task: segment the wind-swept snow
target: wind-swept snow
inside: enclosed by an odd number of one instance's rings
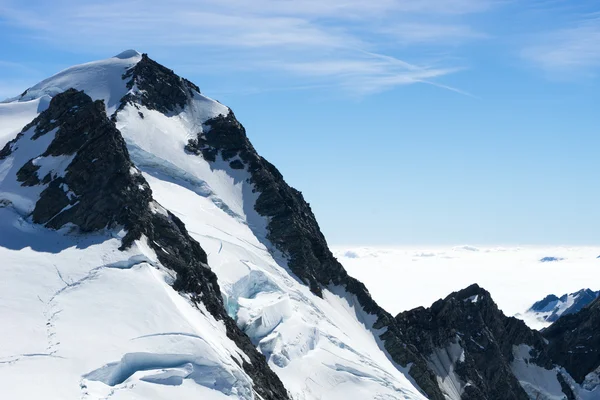
[[[48,95],[28,101],[7,103],[0,102],[0,149],[5,146],[6,143],[14,138],[22,129],[26,125],[33,120],[36,116],[47,108],[50,100]]]
[[[82,64],[68,68],[28,89],[23,96],[18,96],[7,100],[7,102],[20,101],[28,101],[45,96],[53,96],[70,88],[82,90],[94,100],[104,99],[107,110],[107,114],[111,115],[118,107],[121,99],[129,90],[126,86],[126,82],[121,77],[127,70],[141,60],[141,54],[134,50],[130,50],[108,59]]]
[[[243,358],[232,341],[226,338],[223,323],[214,320],[208,312],[201,313],[167,283],[173,280],[168,271],[155,267],[155,257],[142,241],[124,253],[118,250],[120,240],[103,235],[70,236],[31,225],[8,208],[0,208],[0,260],[0,308],[3,322],[0,326],[0,392],[3,398],[18,399],[103,399],[107,397],[134,399],[165,398],[253,399],[251,381],[239,365]]]

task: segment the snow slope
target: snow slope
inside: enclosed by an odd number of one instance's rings
[[[126,252],[119,251],[120,241],[107,233],[82,237],[47,230],[31,224],[8,208],[0,208],[0,260],[0,310],[3,322],[0,326],[0,393],[2,398],[22,399],[132,399],[201,397],[208,399],[251,398],[251,381],[233,359],[242,357],[233,343],[224,336],[224,327],[207,313],[198,312],[187,300],[171,288],[172,277],[169,272],[159,267],[151,250],[141,241]]]
[[[0,121],[3,121],[0,125],[0,146],[4,146],[5,143],[13,139],[21,130],[24,126],[30,122],[41,112],[47,108],[50,98],[49,96],[43,96],[33,100],[17,102],[5,103],[0,102]]]
[[[0,327],[0,396],[15,399],[71,399],[254,398],[249,378],[239,365],[243,356],[225,334],[225,327],[206,312],[194,308],[185,296],[172,290],[173,274],[161,267],[143,238],[125,253],[118,250],[118,233],[110,232],[82,237],[34,226],[24,217],[37,197],[36,188],[19,188],[12,175],[20,162],[39,153],[37,140],[18,162],[7,165],[0,179],[16,208],[0,207],[0,260],[0,311],[3,319],[11,322]],[[205,120],[229,112],[226,107],[196,92],[183,109],[168,115],[129,103],[116,114],[116,124],[126,140],[132,161],[142,172],[153,190],[153,198],[180,218],[208,254],[209,264],[217,275],[229,313],[259,349],[295,399],[424,399],[400,368],[390,361],[372,327],[375,318],[365,313],[354,298],[337,286],[324,291],[323,299],[316,296],[288,270],[286,261],[266,239],[267,220],[256,213],[254,206],[258,194],[253,191],[247,170],[233,169],[219,158],[214,164],[184,151],[186,143],[204,129]],[[72,87],[105,101],[109,116],[119,108],[121,97],[138,89],[128,89],[122,78],[125,71],[141,59],[138,52],[127,51],[115,57],[70,68],[32,87],[23,95],[0,105],[0,119],[10,121],[1,138],[0,147],[43,108],[49,97]],[[60,161],[47,167],[60,174]]]
[[[8,99],[4,103],[21,102],[35,100],[47,96],[51,97],[70,88],[85,91],[93,100],[104,99],[108,116],[112,115],[117,108],[122,97],[129,91],[122,77],[126,70],[141,60],[141,54],[134,50],[127,50],[109,59],[86,63],[68,68],[28,89],[20,96]]]
[[[234,218],[216,206],[211,200],[175,183],[163,181],[146,172],[145,176],[150,184],[157,200],[185,221],[191,234],[200,242],[209,255],[209,263],[218,276],[222,290],[226,293],[229,310],[257,346],[269,359],[269,363],[296,399],[320,399],[421,398],[406,378],[386,357],[369,328],[372,323],[355,304],[354,299],[337,295],[335,287],[321,299],[313,295],[306,286],[298,282],[287,270],[283,261],[277,262],[244,221]]]
[[[200,107],[195,101],[188,110],[171,117],[140,107],[144,119],[138,117],[138,108],[128,105],[117,115],[117,124],[132,151],[132,160],[143,172],[153,191],[156,200],[184,221],[190,233],[203,247],[208,254],[211,267],[217,274],[222,291],[226,294],[229,312],[268,359],[269,363],[296,399],[347,399],[351,394],[360,398],[421,398],[406,378],[385,356],[370,329],[373,321],[356,307],[354,299],[336,294],[339,289],[333,288],[321,299],[315,296],[289,272],[284,259],[276,256],[265,237],[267,220],[255,213],[254,204],[257,196],[248,182],[249,174],[244,170],[234,170],[221,160],[210,164],[200,157],[184,153],[182,148],[201,126],[198,121],[227,111],[215,101],[209,108],[205,106],[200,118],[194,117]],[[198,102],[207,103],[209,99],[201,98]]]

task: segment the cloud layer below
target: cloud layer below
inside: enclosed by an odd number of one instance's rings
[[[600,289],[600,275],[596,273],[600,265],[600,247],[529,247],[513,248],[460,246],[456,247],[413,248],[333,247],[334,254],[351,275],[363,281],[376,301],[393,314],[420,306],[428,307],[435,301],[471,284],[476,283],[488,290],[501,309],[509,316],[524,312],[535,302],[550,294],[560,295],[573,292],[583,288]],[[558,261],[542,262],[545,257],[553,257]]]

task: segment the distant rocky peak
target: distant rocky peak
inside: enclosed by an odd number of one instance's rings
[[[187,80],[176,75],[173,70],[167,68],[151,59],[145,53],[141,55],[141,60],[125,72],[122,77],[127,83],[127,87],[130,91],[121,101],[121,109],[128,103],[139,104],[149,109],[158,111],[166,115],[176,113],[182,110],[185,106],[190,98],[194,97],[195,93],[200,93],[199,87]]]
[[[541,321],[550,322],[555,322],[561,317],[575,313],[579,311],[600,296],[600,291],[594,291],[588,288],[571,293],[565,294],[559,297],[553,294],[548,295],[543,299],[533,304],[527,311],[528,314],[532,314]]]
[[[540,300],[533,304],[530,308],[531,311],[542,312],[552,311],[552,310],[556,304],[559,300],[559,299],[560,298],[553,294],[549,294],[551,295],[547,295],[544,299]]]
[[[429,308],[421,307],[398,314],[395,319],[403,334],[403,339],[408,347],[416,349],[417,353],[422,355],[430,371],[438,377],[439,389],[450,399],[458,393],[461,399],[489,399],[504,400],[521,399],[525,400],[529,398],[520,381],[527,378],[515,376],[515,353],[522,354],[535,367],[552,369],[552,362],[545,352],[543,337],[539,333],[528,328],[522,321],[504,315],[494,302],[489,292],[474,283],[466,288],[453,293],[437,301]],[[432,389],[427,393],[432,399],[440,398]],[[419,376],[411,373],[422,388],[424,386]],[[425,380],[425,386],[430,383]]]
[[[446,300],[453,298],[467,302],[476,303],[482,300],[487,299],[491,299],[490,293],[481,287],[477,284],[472,284],[466,288],[453,293],[446,298]]]

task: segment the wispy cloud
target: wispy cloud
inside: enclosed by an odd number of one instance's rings
[[[418,44],[419,45],[432,43],[439,44],[460,44],[466,41],[489,38],[488,34],[476,30],[471,26],[464,24],[436,23],[425,22],[410,22],[406,23],[402,23],[382,29],[382,33],[386,34],[401,44],[408,45]]]
[[[415,65],[390,57],[385,57],[371,53],[362,53],[362,55],[357,55],[353,58],[338,58],[307,62],[282,63],[279,68],[298,75],[311,76],[335,82],[350,92],[358,94],[367,94],[379,92],[395,86],[418,83],[428,83],[427,80],[434,79],[458,71],[458,68],[436,68]],[[455,90],[444,85],[444,89]]]
[[[173,0],[169,2],[132,0],[110,1],[94,4],[72,0],[57,0],[51,3],[34,0],[25,9],[17,2],[0,2],[4,21],[37,37],[42,36],[50,45],[84,49],[93,54],[134,46],[144,51],[148,49],[167,51],[177,47],[186,51],[186,62],[200,62],[208,67],[217,65],[239,70],[270,70],[303,77],[306,81],[299,84],[322,84],[321,79],[360,93],[372,93],[400,85],[431,81],[460,70],[462,66],[448,64],[432,67],[425,65],[420,56],[421,47],[427,47],[428,58],[433,53],[475,38],[485,38],[486,34],[478,31],[463,20],[464,16],[488,10],[501,0],[380,0],[368,3],[363,0],[258,0],[251,2],[243,0]]]
[[[535,41],[524,49],[522,53],[523,57],[555,76],[568,79],[593,74],[600,68],[600,14],[588,15],[569,27],[545,33],[538,36]]]

